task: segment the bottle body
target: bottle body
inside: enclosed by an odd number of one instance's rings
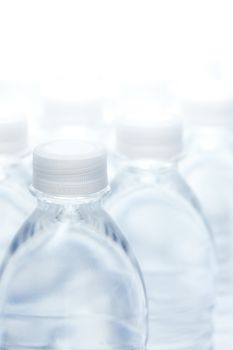
[[[231,152],[231,147],[233,138],[229,131],[219,128],[211,127],[197,130],[190,145],[190,150],[181,165],[181,169],[188,182],[199,198],[206,216],[212,229],[218,266],[217,301],[215,317],[215,327],[216,331],[215,346],[216,349],[232,349],[233,339],[232,332],[233,310],[233,275],[232,271],[233,267],[233,187],[232,183],[233,167],[233,158]]]
[[[212,348],[212,310],[214,302],[214,261],[211,240],[206,226],[195,207],[195,199],[187,187],[176,173],[165,172],[157,173],[132,169],[125,169],[118,177],[113,185],[113,192],[106,205],[109,212],[124,231],[139,261],[145,280],[149,303],[149,336],[148,349],[191,349],[206,350]]]
[[[145,349],[147,326],[147,311],[144,286],[136,263],[130,252],[127,243],[111,220],[101,208],[98,202],[78,204],[58,204],[42,201],[37,209],[23,227],[13,243],[1,275],[1,311],[2,347],[9,349],[24,347],[31,348],[35,346],[39,348],[58,349],[68,348],[77,349],[94,349],[98,348],[113,349],[117,348],[130,349]]]
[[[29,180],[29,175],[24,167],[21,167],[20,165],[16,165],[2,170],[0,185],[0,208],[1,216],[0,233],[1,231],[0,240],[0,261],[1,263],[6,253],[11,241],[16,233],[20,228],[26,219],[34,209],[35,205],[35,201],[33,197],[30,193],[27,187]]]

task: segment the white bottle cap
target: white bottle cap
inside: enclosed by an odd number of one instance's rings
[[[182,115],[184,120],[185,126],[189,127],[198,126],[203,127],[216,126],[233,127],[233,101],[232,88],[227,83],[208,79],[207,81],[203,80],[201,85],[199,80],[192,85],[191,92],[185,85],[185,90],[180,90],[180,97],[182,109]]]
[[[122,105],[122,109],[119,113],[122,122],[118,124],[116,139],[117,148],[120,153],[130,158],[139,159],[154,159],[162,161],[171,161],[177,158],[181,154],[183,144],[182,131],[182,125],[181,120],[177,117],[175,113],[165,108],[161,105],[157,103],[152,99],[145,99],[134,98],[128,99]]]
[[[176,159],[181,155],[183,147],[182,128],[182,122],[177,118],[173,117],[169,117],[143,125],[142,123],[123,123],[117,127],[117,131],[116,140],[118,152],[130,158],[137,159],[154,159],[164,161],[171,161]]]
[[[28,149],[28,127],[26,119],[18,117],[13,117],[9,115],[4,114],[4,117],[1,113],[1,107],[0,110],[0,155],[7,156],[17,156],[25,153]]]
[[[105,150],[102,146],[90,143],[67,140],[61,140],[40,145],[35,148],[33,156],[33,185],[35,189],[46,194],[61,197],[62,196],[74,197],[92,194],[100,191],[107,187],[108,183],[107,176],[107,159]]]

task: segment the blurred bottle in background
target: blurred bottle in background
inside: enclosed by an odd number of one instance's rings
[[[176,104],[173,92],[169,85],[169,83],[164,81],[165,82],[160,82],[148,84],[132,86],[122,86],[120,90],[116,93],[114,97],[108,99],[107,103],[104,104],[105,108],[106,119],[111,125],[111,141],[110,145],[111,153],[111,174],[114,176],[110,177],[111,181],[120,172],[122,168],[126,166],[128,162],[127,158],[117,150],[117,140],[115,131],[119,123],[126,120],[132,123],[139,123],[143,120],[149,123],[154,121],[156,115],[172,114],[177,113],[178,109]],[[153,114],[152,110],[156,110],[156,114]]]
[[[106,142],[107,135],[103,130],[105,126],[104,119],[102,97],[101,93],[96,91],[92,91],[92,85],[86,92],[85,87],[80,88],[80,84],[72,80],[65,80],[48,81],[46,85],[42,86],[43,108],[41,115],[38,116],[35,126],[35,137],[37,138],[36,143],[46,142],[50,140],[73,138],[85,139],[94,142],[99,141]],[[106,137],[103,139],[103,134]]]
[[[101,203],[108,189],[106,165],[106,153],[100,145],[73,141],[56,141],[36,147],[34,153],[34,189],[38,202],[37,208],[20,230],[13,243],[1,274],[0,287],[0,329],[2,333],[0,343],[2,348],[13,348],[88,349],[133,349],[142,350],[146,349],[147,331],[147,306],[143,281],[137,263],[132,254],[128,244],[117,227],[103,209]]]
[[[124,155],[128,163],[116,177],[112,184],[112,192],[106,202],[106,208],[127,236],[141,265],[147,288],[149,301],[149,349],[193,349],[208,350],[212,348],[213,332],[212,325],[214,298],[214,277],[215,267],[213,247],[211,240],[210,233],[199,209],[199,205],[195,197],[183,179],[176,170],[176,164],[182,152],[182,129],[180,121],[175,118],[166,116],[156,117],[151,107],[147,108],[143,105],[135,105],[132,114],[132,121],[120,124],[117,129],[117,144],[118,152]],[[145,123],[149,113],[151,117],[151,122]],[[141,122],[134,120],[141,115]]]
[[[66,101],[58,99],[56,100],[46,99],[44,105],[44,114],[39,121],[39,130],[41,133],[41,137],[42,141],[47,141],[50,139],[54,139],[61,138],[59,139],[74,138],[85,139],[88,141],[99,141],[104,134],[104,128],[103,111],[101,102],[97,100],[91,101]],[[105,140],[101,139],[103,143]]]
[[[28,134],[27,123],[24,118],[12,116],[9,105],[7,104],[7,109],[2,109],[3,105],[1,102],[0,109],[0,210],[1,214],[0,231],[0,261],[2,261],[3,257],[12,238],[27,216],[33,211],[35,202],[28,189],[29,184],[31,181],[29,170],[29,166],[31,166],[30,156],[28,142]]]
[[[28,126],[29,132],[29,143],[35,146],[37,142],[37,120],[39,120],[43,114],[43,102],[42,89],[38,81],[30,82],[23,81],[5,80],[0,80],[0,105],[7,104],[5,111],[10,110],[16,115],[22,115],[27,117]]]
[[[186,100],[183,106],[183,110],[184,120],[186,124],[186,152],[180,168],[186,179],[199,198],[212,229],[217,257],[218,265],[217,305],[215,319],[215,349],[220,350],[232,350],[233,338],[233,180],[233,95],[227,94],[224,85],[217,88],[212,86],[205,87],[205,93],[200,86],[198,95],[193,93],[192,99]]]
[[[86,96],[82,97],[76,92],[75,88],[65,91],[66,84],[58,89],[51,92],[50,90],[44,97],[43,112],[37,119],[34,130],[34,143],[35,147],[39,143],[59,139],[76,139],[100,143],[108,149],[108,159],[109,165],[108,170],[110,179],[112,179],[115,173],[116,167],[115,162],[115,158],[112,151],[113,149],[113,126],[109,118],[109,114],[107,100],[102,98],[99,96]]]

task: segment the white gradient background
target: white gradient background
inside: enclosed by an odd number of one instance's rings
[[[157,84],[162,92],[165,86],[183,86],[187,92],[206,81],[213,79],[224,83],[230,90],[233,83],[233,65],[232,38],[233,26],[231,1],[153,0],[116,0],[39,0],[0,0],[0,80],[21,84],[39,89],[45,96],[60,90],[70,96],[73,94],[80,99],[113,96],[126,87],[145,86],[150,87]]]

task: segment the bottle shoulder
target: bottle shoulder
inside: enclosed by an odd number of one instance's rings
[[[75,260],[86,264],[102,266],[104,268],[108,267],[119,271],[122,269],[129,274],[138,274],[140,277],[140,271],[138,267],[137,262],[132,253],[128,243],[117,226],[108,214],[99,206],[93,206],[93,208],[62,208],[58,206],[52,207],[48,205],[47,209],[39,206],[25,222],[13,240],[5,260],[3,272],[11,261],[15,261],[14,266],[19,265],[22,261],[29,262],[39,256],[43,259],[49,259],[54,257],[64,264],[64,259],[75,264]],[[77,268],[80,264],[76,264]]]
[[[189,209],[195,211],[202,216],[202,210],[198,200],[183,176],[182,176],[181,172],[174,167],[168,171],[160,172],[156,173],[150,172],[133,171],[129,168],[125,168],[114,180],[111,185],[111,192],[106,201],[108,208],[108,203],[123,195],[127,196],[131,193],[147,191],[149,197],[152,195],[158,199],[169,201],[170,203],[175,205],[177,201],[181,206],[191,208]]]
[[[233,188],[232,184],[233,170],[233,156],[227,152],[223,153],[206,152],[204,153],[198,153],[190,154],[181,164],[180,170],[200,200],[206,217],[207,217],[213,232],[219,232],[227,229],[231,233],[232,221],[231,219],[233,210]]]
[[[213,193],[220,194],[225,191],[231,191],[232,187],[233,163],[233,158],[232,154],[228,151],[221,151],[215,152],[210,151],[206,152],[198,152],[188,153],[180,164],[180,170],[182,174],[195,191],[199,193],[199,188],[202,188],[204,192],[206,188],[215,188],[215,191],[212,191]]]
[[[106,202],[106,208],[126,233],[128,238],[134,249],[143,269],[149,271],[161,266],[165,269],[168,265],[168,261],[173,266],[183,266],[184,262],[186,266],[212,266],[214,261],[213,254],[213,243],[212,234],[199,208],[194,195],[178,173],[174,173],[170,178],[156,178],[154,182],[146,183],[132,180],[123,185],[119,180],[117,190],[112,192]],[[193,250],[201,253],[199,254],[191,254]]]

